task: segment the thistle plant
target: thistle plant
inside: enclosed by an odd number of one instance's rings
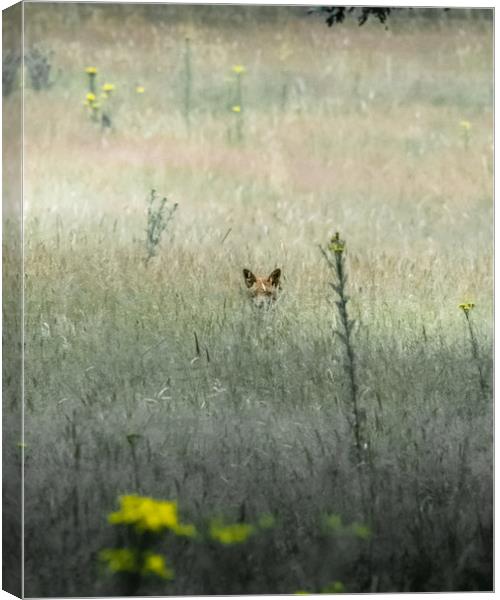
[[[84,104],[88,109],[91,120],[95,122],[99,122],[99,116],[100,104],[97,98],[96,84],[97,72],[97,67],[90,66],[85,68],[85,72],[88,77],[88,92],[87,92]]]
[[[99,114],[100,104],[97,99],[96,95],[92,92],[88,92],[85,99],[84,104],[88,109],[91,120],[95,122],[99,121]]]
[[[352,338],[355,321],[349,318],[348,311],[349,296],[347,294],[347,277],[345,265],[345,241],[340,239],[338,231],[331,239],[326,251],[320,246],[321,251],[335,279],[330,285],[338,297],[335,302],[339,318],[340,329],[335,329],[334,332],[343,344],[345,352],[345,360],[344,367],[347,374],[349,390],[349,398],[352,415],[352,424],[358,467],[363,463],[363,454],[364,442],[361,427],[361,414],[359,409],[358,386],[356,368],[357,361]]]
[[[234,101],[231,107],[231,112],[235,115],[236,121],[235,125],[236,137],[239,142],[243,141],[243,100],[242,81],[242,77],[246,70],[243,65],[236,65],[231,69],[236,76],[235,82]]]
[[[110,83],[105,83],[102,87],[102,93],[101,95],[103,107],[101,118],[101,125],[103,129],[107,128],[111,128],[112,124],[112,110],[114,94],[116,89],[114,84]]]
[[[458,305],[458,307],[463,313],[465,317],[467,325],[470,342],[471,344],[472,356],[477,368],[478,372],[480,389],[482,394],[486,395],[488,388],[484,375],[479,354],[479,346],[471,323],[470,314],[476,305],[471,302],[465,302]]]
[[[150,259],[156,256],[157,250],[161,240],[162,235],[171,221],[178,206],[177,203],[167,207],[167,198],[165,197],[158,201],[156,190],[152,189],[148,201],[146,236],[146,247],[147,255],[145,261],[147,266]]]
[[[89,66],[85,68],[85,73],[87,74],[88,78],[88,89],[90,93],[96,94],[96,86],[97,68],[92,66]]]

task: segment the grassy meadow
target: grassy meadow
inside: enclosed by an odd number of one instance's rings
[[[351,20],[332,28],[303,9],[25,4],[25,48],[37,48],[50,63],[50,86],[39,91],[26,71],[24,192],[25,204],[25,595],[52,596],[294,593],[298,591],[392,592],[492,590],[492,491],[493,135],[492,20],[483,14],[456,10],[436,17],[416,10],[391,17],[387,28],[371,20],[361,28]],[[254,524],[268,514],[273,521],[239,544],[218,544],[213,537],[154,539],[176,577],[112,575],[99,558],[102,549],[123,547],[128,532],[106,521],[124,493],[178,501],[181,517],[202,532],[215,517],[229,523]],[[357,387],[358,417],[363,433],[363,462],[357,457],[345,343],[335,332],[341,327],[333,274],[320,252],[336,230],[346,240],[345,259]],[[146,264],[147,200],[152,189],[178,206],[154,257]],[[282,268],[282,293],[271,310],[255,310],[246,297],[242,268],[264,275]],[[84,106],[89,88],[88,66],[95,66],[99,110]],[[14,459],[20,450],[15,439],[4,451]],[[4,101],[5,110],[20,97],[16,89]],[[464,301],[476,304],[467,315],[457,306]],[[100,100],[105,82],[116,88]],[[101,126],[104,111],[112,126]]]

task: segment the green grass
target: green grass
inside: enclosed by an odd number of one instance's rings
[[[492,586],[492,405],[482,393],[465,318],[456,305],[469,299],[477,304],[471,314],[481,365],[491,394],[492,344],[492,25],[487,19],[395,20],[387,32],[375,24],[329,29],[320,21],[283,12],[279,26],[251,17],[237,25],[199,21],[190,9],[165,19],[100,10],[80,18],[74,6],[26,5],[27,42],[50,46],[59,80],[47,91],[26,90],[26,385],[26,595],[92,595],[116,592],[115,582],[99,573],[97,555],[114,536],[106,518],[122,492],[179,500],[188,520],[196,523],[213,516],[252,521],[264,512],[274,514],[281,524],[266,541],[234,556],[218,555],[218,568],[207,579],[203,553],[181,548],[172,562],[177,575],[172,583],[145,583],[140,593],[280,593],[319,589],[340,580],[348,592],[486,590]],[[363,509],[356,472],[347,375],[343,367],[343,346],[332,332],[338,325],[328,269],[318,249],[337,229],[347,241],[349,313],[359,323],[354,333],[360,409],[369,443],[368,512]],[[113,130],[103,133],[88,120],[84,107],[87,65],[97,65],[101,78],[117,85]],[[154,257],[145,268],[146,200],[152,188],[180,205]],[[283,293],[273,311],[256,311],[247,302],[242,274],[244,266],[259,274],[283,268]],[[243,64],[244,140],[228,144],[227,131],[235,117],[227,109],[227,81],[233,65]],[[374,535],[368,540],[320,537],[319,525],[325,512],[367,524]],[[191,97],[188,132],[185,121],[184,36],[191,39]],[[459,122],[471,121],[470,144],[465,149]],[[133,458],[128,435],[138,434]],[[136,82],[146,87],[143,96],[134,93]]]

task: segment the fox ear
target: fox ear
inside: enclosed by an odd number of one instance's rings
[[[269,278],[271,282],[274,287],[278,287],[280,283],[281,271],[281,269],[277,268],[270,274]]]
[[[255,283],[256,279],[256,278],[252,272],[247,269],[243,269],[243,273],[246,285],[249,289]]]

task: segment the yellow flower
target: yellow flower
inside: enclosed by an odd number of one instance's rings
[[[143,86],[139,85],[135,88],[136,93],[141,94],[143,94],[145,92],[145,88]]]
[[[465,131],[469,131],[471,129],[472,125],[470,121],[466,120],[464,120],[460,121],[460,127],[464,129]]]
[[[142,571],[145,574],[153,574],[158,576],[164,579],[174,579],[174,571],[166,565],[165,559],[162,555],[150,553],[145,556],[144,565]]]
[[[90,92],[86,94],[86,99],[88,103],[94,102],[96,99],[96,97],[94,93]]]
[[[102,90],[107,93],[110,93],[114,91],[115,89],[115,85],[110,83],[106,83],[102,86]]]
[[[133,572],[136,568],[136,555],[132,550],[125,548],[123,549],[105,549],[100,552],[100,559],[107,563],[108,568],[113,572]]]
[[[113,524],[120,524],[135,525],[138,530],[159,531],[165,528],[171,528],[177,526],[177,506],[176,502],[158,501],[148,497],[142,497],[134,495],[120,497],[121,509],[109,515],[109,522]]]
[[[90,75],[96,75],[97,73],[97,68],[92,66],[89,66],[85,68],[85,72]]]
[[[211,537],[223,544],[228,545],[245,542],[254,532],[254,527],[248,524],[240,523],[228,525],[222,525],[219,521],[215,521],[211,524],[210,531]]]
[[[329,250],[337,254],[341,254],[344,251],[345,247],[345,242],[339,238],[339,232],[336,232],[334,236],[331,238],[330,243],[328,247]]]
[[[467,314],[475,307],[475,304],[471,302],[466,302],[458,305],[458,308],[461,309]]]
[[[246,70],[244,66],[242,65],[235,65],[232,67],[232,71],[237,74],[241,74],[245,73]]]
[[[241,106],[237,105],[233,106],[232,106],[231,110],[236,113],[240,113],[241,111]]]
[[[143,497],[135,495],[120,496],[120,510],[109,514],[108,521],[112,524],[121,524],[134,526],[138,532],[149,531],[154,532],[158,532],[169,529],[179,536],[193,537],[197,534],[194,525],[184,524],[179,523],[178,518],[177,502],[173,501],[156,500],[149,497]]]

